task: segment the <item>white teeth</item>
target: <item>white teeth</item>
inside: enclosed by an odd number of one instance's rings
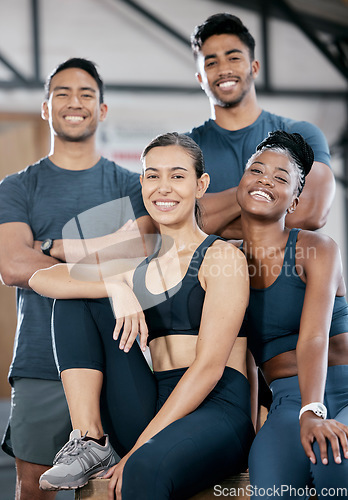
[[[162,206],[167,207],[175,206],[177,204],[174,202],[162,202],[158,201],[154,203],[158,206]]]
[[[219,87],[222,88],[229,88],[236,85],[237,82],[235,81],[227,81],[229,82],[224,82],[219,84]]]
[[[272,200],[271,196],[267,193],[263,191],[254,191],[249,194],[251,195],[257,195],[261,196],[265,198],[269,201],[273,201]]]
[[[73,122],[78,122],[83,121],[83,117],[79,116],[67,116],[66,115],[65,120]]]

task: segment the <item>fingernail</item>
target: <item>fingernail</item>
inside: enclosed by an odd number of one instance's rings
[[[343,462],[342,461],[340,456],[337,456],[335,460],[335,462],[339,464],[339,463]]]
[[[327,458],[324,458],[322,461],[323,464],[326,465],[328,464],[328,462]]]
[[[312,457],[310,457],[310,461],[314,464],[315,464],[315,459]]]
[[[124,352],[127,352],[125,353],[129,352],[129,348],[127,346],[124,350]]]
[[[124,344],[120,344],[119,347],[122,351],[124,347]]]

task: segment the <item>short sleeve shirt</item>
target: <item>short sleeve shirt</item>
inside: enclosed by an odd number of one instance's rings
[[[330,166],[330,157],[329,148],[325,136],[317,126],[305,121],[298,121],[273,114],[263,110],[257,120],[249,126],[239,130],[231,131],[222,128],[211,119],[200,126],[191,130],[188,134],[199,145],[203,152],[206,169],[211,178],[208,192],[220,192],[238,185],[243,174],[247,162],[255,151],[257,146],[271,131],[284,130],[290,133],[296,132],[302,135],[313,149],[315,161],[320,162]]]
[[[101,236],[116,231],[128,220],[147,215],[142,199],[139,175],[129,171],[102,157],[92,168],[79,171],[66,170],[55,165],[46,157],[22,171],[4,178],[0,185],[0,223],[21,222],[29,225],[35,240],[70,238],[85,238]],[[33,290],[17,288],[17,326],[13,358],[10,368],[10,378],[16,376],[33,378],[58,379],[58,374],[53,354],[51,336],[51,322],[52,300],[38,295]]]

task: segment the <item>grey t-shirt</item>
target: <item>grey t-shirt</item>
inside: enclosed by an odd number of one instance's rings
[[[208,192],[220,192],[230,188],[238,186],[248,160],[255,151],[258,144],[267,137],[268,133],[279,129],[292,133],[300,133],[313,149],[315,161],[330,165],[330,157],[329,148],[325,136],[317,126],[305,121],[299,121],[277,115],[263,110],[255,122],[249,126],[241,129],[232,131],[221,128],[214,120],[210,119],[200,126],[192,129],[188,134],[202,149],[204,157],[206,170],[211,178]]]
[[[85,238],[101,236],[115,231],[131,218],[138,218],[147,214],[142,201],[139,175],[129,171],[102,157],[92,168],[80,171],[61,169],[46,158],[18,173],[6,177],[0,184],[0,224],[11,222],[23,222],[30,226],[35,240],[43,240],[47,238],[61,239],[63,232],[65,237],[76,238]],[[14,348],[14,352],[9,374],[10,378],[14,376],[55,380],[59,378],[53,354],[50,328],[52,307],[52,300],[41,296],[29,289],[17,288],[17,327]]]

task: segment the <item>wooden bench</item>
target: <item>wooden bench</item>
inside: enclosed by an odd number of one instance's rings
[[[194,496],[189,500],[215,500],[219,495],[223,498],[231,497],[235,500],[250,500],[250,490],[248,496],[249,474],[247,473],[243,473],[238,475],[229,477],[215,486],[215,495],[214,492],[214,487],[203,491]],[[107,498],[108,479],[97,478],[92,480],[85,486],[75,491],[75,500],[106,500]],[[316,495],[310,499],[313,500],[317,500]]]
[[[75,493],[75,500],[107,500],[107,491],[109,480],[107,479],[97,478],[89,481],[89,483],[83,487],[76,490]],[[243,473],[236,476],[233,476],[225,480],[216,486],[222,492],[222,488],[227,488],[229,492],[235,489],[236,495],[232,495],[235,500],[250,500],[250,495],[247,497],[247,485],[249,485],[249,473]],[[191,500],[216,500],[218,491],[216,491],[214,496],[214,487],[207,490],[205,490],[192,497]]]

